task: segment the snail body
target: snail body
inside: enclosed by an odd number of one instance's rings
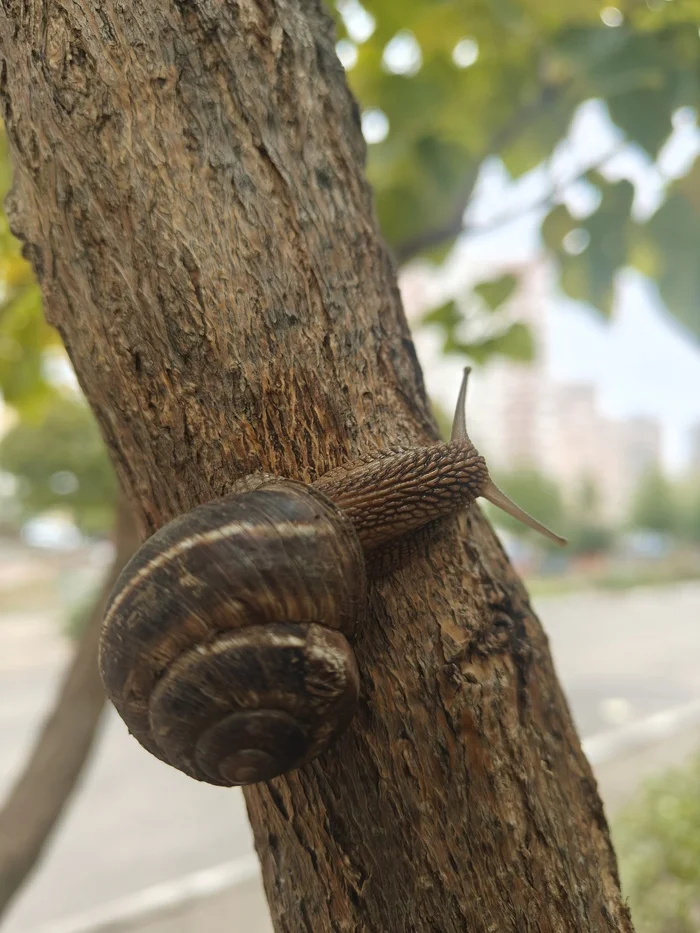
[[[349,724],[359,696],[359,673],[349,641],[365,602],[367,583],[365,555],[483,495],[557,541],[564,543],[516,507],[491,481],[484,461],[468,439],[464,422],[465,373],[450,443],[385,451],[327,473],[310,486],[261,473],[243,478],[226,498],[199,506],[166,525],[147,540],[123,570],[108,603],[101,636],[100,669],[108,695],[135,738],[152,754],[196,779],[225,786],[254,783],[300,767],[323,751]]]

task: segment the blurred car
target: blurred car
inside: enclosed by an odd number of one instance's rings
[[[22,527],[20,535],[24,543],[31,547],[60,551],[72,551],[84,546],[85,540],[82,534],[70,520],[60,515],[45,515],[28,520]]]
[[[618,540],[618,552],[625,557],[656,560],[667,556],[673,548],[673,539],[669,535],[646,529],[638,529],[622,534]]]

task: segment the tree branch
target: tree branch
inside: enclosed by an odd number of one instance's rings
[[[526,105],[516,112],[510,120],[495,133],[477,161],[476,165],[469,170],[461,187],[455,196],[456,206],[451,216],[442,224],[430,230],[423,232],[398,244],[393,251],[399,265],[404,264],[423,251],[440,245],[446,241],[455,238],[464,228],[464,215],[468,207],[484,161],[488,157],[497,153],[505,146],[516,139],[538,115],[545,112],[558,102],[574,82],[567,81],[559,85],[544,84],[537,99]]]
[[[545,208],[553,207],[560,202],[562,193],[566,188],[583,179],[588,172],[602,170],[607,163],[620,154],[628,143],[626,139],[617,142],[602,156],[589,165],[561,181],[554,183],[550,189],[528,203],[497,214],[485,223],[467,223],[463,225],[462,232],[477,235],[488,234],[519,219],[525,214]]]
[[[97,655],[101,623],[107,598],[122,568],[139,543],[130,508],[120,496],[114,531],[115,556],[65,675],[53,708],[41,729],[23,770],[18,776],[0,813],[0,918],[35,867],[75,788],[86,763],[95,738],[105,698],[97,663]]]

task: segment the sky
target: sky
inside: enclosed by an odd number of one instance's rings
[[[652,283],[632,270],[624,270],[619,279],[613,320],[607,321],[594,309],[558,295],[553,298],[553,313],[549,314],[547,339],[550,373],[557,381],[594,383],[602,412],[610,417],[649,416],[663,422],[663,461],[672,472],[681,472],[688,456],[688,429],[700,422],[700,344],[688,336],[667,312]],[[666,180],[685,173],[700,150],[700,136],[693,113],[679,110],[674,119],[674,131],[655,166],[643,152],[622,144],[603,104],[592,100],[581,107],[573,122],[568,141],[557,150],[547,167],[541,167],[513,183],[499,160],[493,160],[483,171],[465,222],[474,230],[488,226],[488,232],[465,234],[442,269],[445,284],[459,279],[464,267],[493,262],[496,258],[517,263],[542,255],[539,229],[543,214],[541,203],[555,181],[570,212],[581,215],[596,207],[596,193],[586,183],[568,183],[582,168],[612,153],[601,172],[611,180],[627,177],[635,186],[634,212],[640,219],[651,214],[662,201]],[[445,366],[436,356],[432,339],[417,333],[417,349],[425,364],[427,388],[446,409],[454,399],[462,362],[455,360]],[[499,225],[498,217],[514,218]]]

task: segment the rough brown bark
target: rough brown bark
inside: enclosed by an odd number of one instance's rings
[[[238,475],[260,469],[306,480],[376,446],[433,441],[435,433],[388,253],[378,235],[363,171],[364,151],[356,110],[334,52],[331,24],[319,0],[158,0],[6,2],[0,20],[1,88],[17,174],[10,204],[13,222],[41,279],[48,315],[61,332],[144,527],[151,530],[182,511],[227,491]],[[362,677],[362,702],[351,729],[332,750],[298,772],[245,792],[277,931],[631,931],[598,793],[553,670],[545,636],[492,533],[474,508],[422,544],[407,566],[375,584],[356,645]]]
[[[40,730],[25,766],[18,776],[0,812],[0,918],[36,865],[77,784],[93,745],[105,699],[97,662],[100,629],[107,599],[121,570],[139,543],[131,509],[122,497],[118,505],[114,533],[115,555],[63,680],[53,708]]]

